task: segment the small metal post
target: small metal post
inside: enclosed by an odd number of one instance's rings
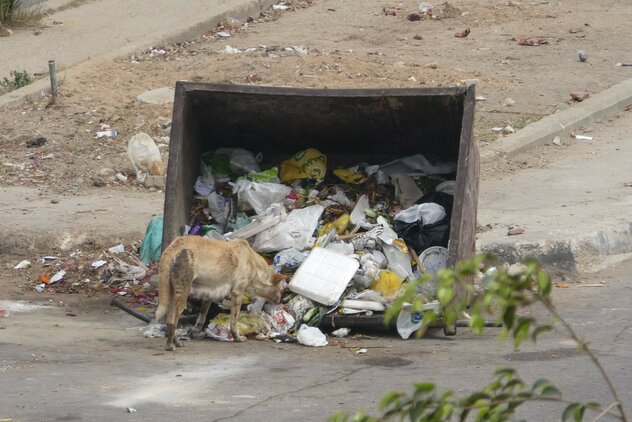
[[[58,83],[57,78],[55,61],[53,60],[49,60],[48,65],[49,63],[49,70],[51,86],[51,92],[52,98],[51,102],[54,103],[57,101],[58,95]]]

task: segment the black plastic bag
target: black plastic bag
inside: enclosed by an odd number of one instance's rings
[[[432,192],[425,195],[415,203],[417,204],[428,203],[435,203],[444,207],[446,213],[446,217],[440,221],[430,224],[425,224],[420,220],[410,223],[394,220],[394,229],[397,234],[401,238],[418,253],[420,253],[429,247],[436,246],[448,247],[450,232],[450,225],[453,202],[453,196],[442,192]]]

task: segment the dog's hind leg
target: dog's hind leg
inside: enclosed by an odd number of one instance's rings
[[[212,301],[211,299],[204,299],[199,313],[194,328],[193,327],[194,336],[198,337],[202,332],[207,319],[207,315],[209,311]]]
[[[183,249],[174,257],[169,276],[171,299],[166,321],[167,329],[167,337],[166,350],[172,351],[177,347],[183,346],[176,336],[176,330],[178,319],[186,307],[188,297],[194,278],[194,265],[192,253],[188,249]]]
[[[230,328],[233,335],[235,341],[243,342],[246,341],[246,337],[239,334],[238,326],[238,322],[241,306],[243,299],[243,293],[231,292],[231,319]]]

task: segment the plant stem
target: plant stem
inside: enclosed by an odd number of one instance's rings
[[[602,417],[609,413],[610,409],[619,404],[618,402],[613,402],[605,409],[594,418],[592,422],[596,422],[597,421]]]
[[[551,303],[543,298],[540,294],[536,294],[540,301],[553,316],[559,320],[569,333],[573,339],[579,344],[581,348],[589,357],[593,363],[598,369],[606,382],[615,401],[612,405],[616,405],[620,413],[621,419],[624,422],[628,422],[623,406],[615,388],[610,378],[596,356],[588,347],[585,342],[581,340],[573,329],[568,323],[556,310]]]

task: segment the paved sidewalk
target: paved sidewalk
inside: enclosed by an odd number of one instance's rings
[[[562,142],[571,142],[569,147],[549,145],[532,151],[532,153],[544,152],[550,163],[544,167],[519,171],[500,180],[482,181],[479,202],[479,226],[491,224],[493,229],[478,236],[478,248],[488,249],[511,261],[525,255],[535,255],[546,265],[568,271],[596,270],[606,256],[628,254],[632,252],[632,169],[629,162],[632,155],[632,112],[622,112],[619,117],[593,126],[592,131],[586,134],[594,137],[594,141],[584,141],[563,137]],[[507,236],[507,227],[514,225],[525,229],[525,233],[517,236]]]
[[[194,38],[214,27],[223,16],[242,18],[259,15],[260,6],[265,9],[275,2],[270,0],[188,0],[92,0],[81,5],[48,16],[43,21],[47,28],[37,31],[28,28],[16,29],[12,37],[0,38],[0,49],[2,53],[0,64],[0,78],[8,76],[11,70],[25,70],[31,74],[48,73],[48,60],[54,59],[59,69],[65,69],[86,60],[107,54],[122,55],[158,44],[165,39],[172,41]],[[28,52],[23,47],[29,45]]]

